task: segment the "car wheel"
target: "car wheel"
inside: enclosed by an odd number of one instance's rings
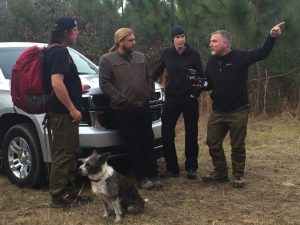
[[[5,136],[3,140],[3,165],[6,175],[10,181],[18,186],[23,187],[27,187],[36,188],[40,187],[44,184],[46,180],[45,167],[42,158],[41,149],[38,137],[33,125],[29,124],[21,124],[13,126],[9,129]]]

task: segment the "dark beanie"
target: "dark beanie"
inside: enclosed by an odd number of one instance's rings
[[[176,35],[182,34],[186,34],[185,33],[182,27],[178,25],[176,25],[172,27],[171,30],[171,38],[172,42],[174,38]]]
[[[71,17],[65,16],[61,17],[60,17],[55,20],[54,26],[52,30],[50,31],[53,32],[67,30],[71,29],[77,26],[77,23],[75,19]]]

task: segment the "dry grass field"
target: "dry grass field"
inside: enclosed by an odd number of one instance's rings
[[[273,119],[251,119],[249,124],[247,142],[246,186],[242,189],[233,189],[230,183],[214,185],[206,185],[202,183],[201,177],[211,170],[211,164],[205,143],[205,124],[206,118],[201,118],[199,141],[200,149],[198,179],[194,181],[187,180],[183,171],[184,159],[183,145],[184,141],[182,121],[177,125],[177,150],[182,170],[180,177],[163,180],[164,186],[161,190],[140,191],[143,198],[148,198],[145,214],[139,215],[128,215],[118,224],[144,225],[148,224],[173,225],[204,225],[208,224],[215,225],[271,225],[300,224],[300,171],[299,167],[300,157],[300,121],[282,117]],[[13,185],[1,173],[0,178],[0,224],[7,225],[86,225],[113,224],[114,216],[110,217],[106,220],[102,219],[103,208],[101,203],[95,196],[93,202],[87,205],[69,210],[61,210],[48,208],[49,196],[47,189],[35,190],[19,188]],[[225,144],[226,155],[230,167],[230,149],[227,137]],[[164,161],[160,158],[159,163],[160,170],[164,170]],[[91,194],[87,184],[83,190],[84,194]]]

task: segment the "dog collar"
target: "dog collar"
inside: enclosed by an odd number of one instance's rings
[[[92,181],[97,183],[98,182],[102,180],[100,179],[96,180],[92,179],[89,179]]]

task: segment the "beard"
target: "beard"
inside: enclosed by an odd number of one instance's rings
[[[125,52],[125,53],[129,54],[133,52],[134,51],[134,47],[130,48],[129,48],[125,46],[123,48]]]

